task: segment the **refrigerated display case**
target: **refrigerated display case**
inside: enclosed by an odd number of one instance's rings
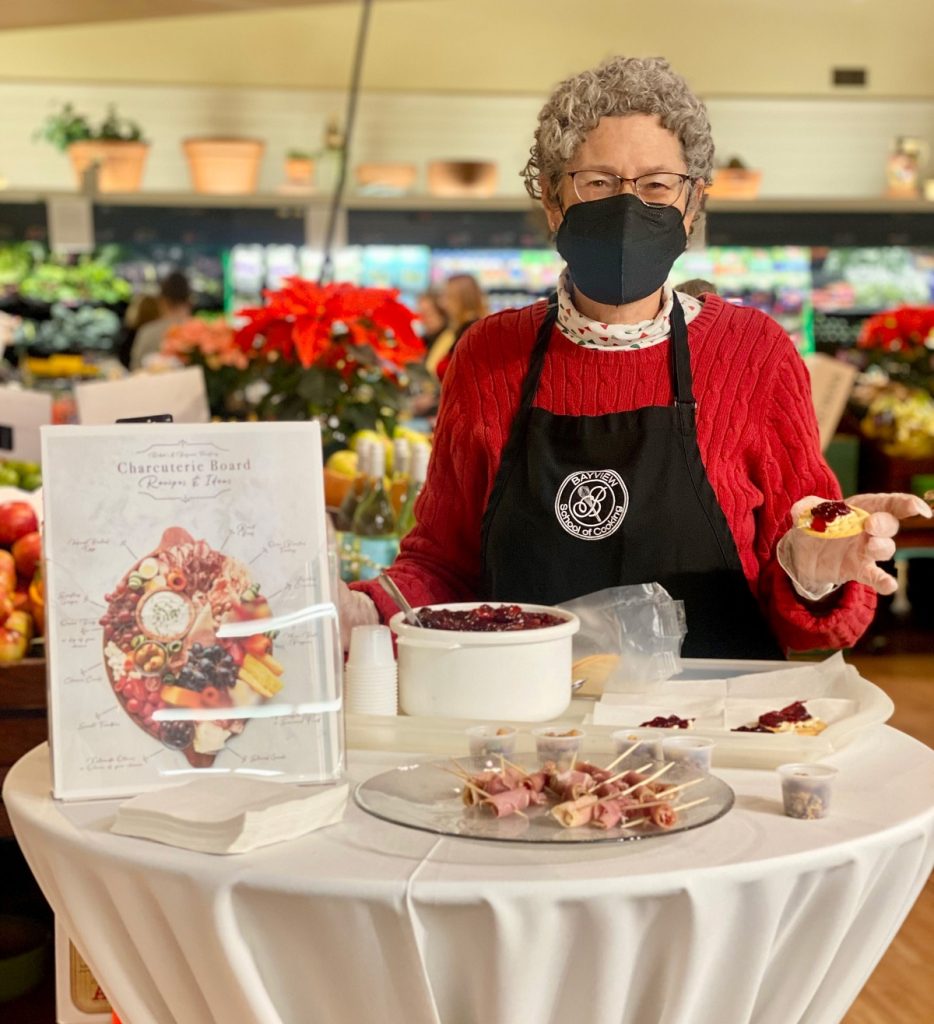
[[[811,252],[807,247],[791,246],[770,247],[710,247],[686,252],[675,262],[671,278],[676,287],[679,283],[698,278],[711,282],[722,297],[729,301],[759,309],[776,319],[785,328],[802,353],[814,349],[810,332]]]

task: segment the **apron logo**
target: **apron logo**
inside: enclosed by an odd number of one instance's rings
[[[622,477],[614,470],[598,470],[572,473],[565,478],[558,491],[555,501],[555,511],[558,521],[567,533],[576,538],[586,540],[601,540],[616,532],[626,515],[629,501],[628,491]]]

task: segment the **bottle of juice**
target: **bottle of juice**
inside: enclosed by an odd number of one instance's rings
[[[414,445],[412,452],[412,466],[408,491],[405,502],[399,514],[398,523],[398,533],[400,540],[410,531],[415,524],[415,507],[416,501],[424,485],[427,473],[430,451],[427,445]]]
[[[370,483],[369,488],[360,502],[353,517],[354,549],[359,559],[359,579],[373,579],[392,563],[398,550],[398,538],[396,532],[396,518],[385,479],[385,450],[380,443],[371,448],[369,467]]]
[[[390,498],[397,518],[404,504],[410,481],[410,454],[411,450],[408,440],[397,438],[393,445],[393,471],[390,489]]]

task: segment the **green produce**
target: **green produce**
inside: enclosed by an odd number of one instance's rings
[[[0,246],[0,289],[15,288],[30,272],[34,264],[40,262],[42,258],[42,248],[34,243],[18,243]]]
[[[36,463],[14,460],[0,460],[0,485],[17,487],[23,490],[30,491],[35,490],[42,485],[40,466]]]
[[[110,309],[88,306],[72,309],[61,303],[56,303],[51,310],[51,319],[46,321],[24,321],[17,330],[13,343],[27,348],[54,351],[112,351],[119,336],[121,325],[119,317]]]
[[[68,264],[64,259],[54,257],[38,265],[20,282],[19,291],[22,296],[44,302],[60,302],[64,303],[91,302],[114,304],[127,301],[132,297],[132,288],[129,282],[117,276],[108,262],[90,257],[81,257],[77,263]]]

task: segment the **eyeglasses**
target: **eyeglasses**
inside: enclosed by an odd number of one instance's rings
[[[626,183],[632,183],[636,195],[645,205],[653,207],[667,207],[673,205],[683,192],[685,183],[692,180],[690,175],[673,172],[655,172],[641,175],[634,178],[626,178],[604,171],[584,169],[566,173],[572,180],[575,193],[583,203],[619,195]]]

